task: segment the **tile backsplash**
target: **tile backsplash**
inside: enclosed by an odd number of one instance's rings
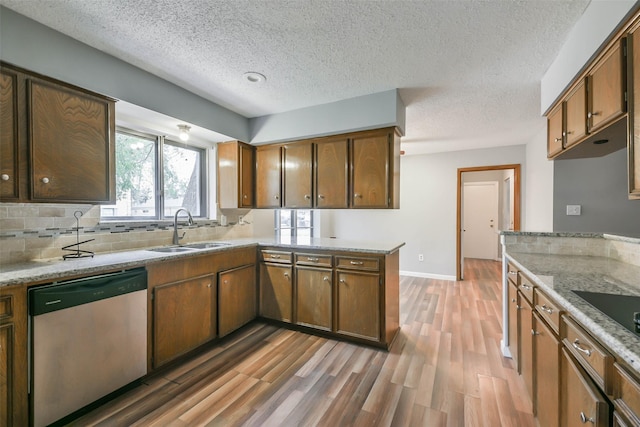
[[[173,233],[173,221],[100,222],[100,205],[0,203],[0,263],[4,264],[62,257],[67,251],[62,251],[63,247],[88,240],[94,239],[81,245],[81,249],[99,253],[112,252],[167,245],[171,244]],[[217,221],[207,220],[196,220],[195,226],[187,226],[183,218],[179,218],[179,233],[186,232],[183,243],[230,238],[250,237],[253,233],[250,221],[242,225],[231,222],[222,227]],[[73,214],[79,210],[82,214],[77,223]],[[250,219],[250,213],[244,213],[246,220]]]

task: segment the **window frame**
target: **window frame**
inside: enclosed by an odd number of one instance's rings
[[[125,134],[153,141],[155,158],[154,171],[155,186],[153,199],[156,212],[154,216],[102,216],[102,208],[112,204],[101,205],[100,214],[100,222],[120,222],[124,221],[147,222],[170,221],[174,216],[165,216],[164,177],[164,156],[163,149],[165,144],[198,152],[200,155],[200,192],[199,196],[200,210],[199,215],[192,215],[193,218],[202,219],[208,218],[209,209],[208,202],[208,190],[209,186],[208,171],[208,149],[192,144],[177,141],[160,134],[139,131],[126,127],[118,126],[115,133]]]

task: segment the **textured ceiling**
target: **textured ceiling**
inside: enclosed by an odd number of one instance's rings
[[[407,109],[406,131],[401,143],[407,154],[435,152],[526,143],[545,126],[540,114],[540,81],[574,24],[582,14],[590,0],[554,0],[426,1],[232,0],[0,0],[0,4],[248,117],[261,116],[398,88]],[[241,76],[248,71],[257,71],[267,76],[266,83],[257,87],[249,85]]]

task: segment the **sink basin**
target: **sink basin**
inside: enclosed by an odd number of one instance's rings
[[[204,249],[220,247],[229,245],[229,243],[223,242],[203,242],[201,243],[197,243],[189,244],[182,246],[183,248],[196,249]]]
[[[182,247],[159,247],[161,248],[157,248],[147,249],[147,250],[155,252],[168,253],[173,253],[186,252],[191,250],[193,249]]]

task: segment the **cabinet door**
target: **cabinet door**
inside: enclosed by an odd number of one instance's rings
[[[630,137],[628,149],[629,198],[634,199],[640,199],[640,27],[636,27],[630,34],[628,38],[629,63],[628,74],[629,89],[631,98],[629,105],[630,111],[629,117],[630,123]]]
[[[560,153],[563,149],[563,113],[564,103],[560,102],[558,106],[552,110],[548,116],[548,157],[550,158]]]
[[[563,349],[561,360],[561,405],[560,414],[561,418],[560,423],[563,427],[576,427],[586,425],[592,425],[596,427],[603,427],[608,425],[609,421],[609,404],[585,372],[577,364],[571,357],[565,349]]]
[[[255,318],[257,313],[256,307],[257,301],[257,296],[255,270],[255,265],[248,265],[239,268],[219,273],[218,284],[218,335],[221,337],[238,329]]]
[[[566,117],[566,126],[565,147],[569,147],[578,142],[586,136],[587,128],[586,111],[587,107],[586,102],[586,87],[583,80],[567,97],[565,105]]]
[[[239,196],[239,207],[244,208],[250,208],[254,207],[254,173],[255,165],[254,148],[244,144],[240,144],[239,150],[240,156],[240,166],[239,177],[240,181],[239,185],[240,191]]]
[[[518,325],[518,318],[519,310],[517,290],[517,286],[509,282],[508,287],[508,327],[509,349],[517,371],[520,372],[519,359]]]
[[[317,269],[298,267],[296,269],[296,323],[301,325],[308,326],[329,331],[332,330],[332,302],[333,298],[332,273],[332,269]]]
[[[588,120],[589,132],[593,132],[601,128],[622,116],[625,111],[625,104],[624,100],[625,84],[623,77],[623,66],[624,62],[623,49],[620,43],[617,43],[598,63],[596,67],[588,74],[588,78],[589,107],[587,115]]]
[[[366,134],[352,139],[352,193],[351,202],[353,208],[389,208],[390,156],[390,134],[386,132],[381,134]]]
[[[292,322],[292,294],[293,290],[292,285],[292,267],[287,265],[279,265],[260,263],[260,315],[263,317],[288,322]]]
[[[312,144],[308,143],[297,143],[284,146],[283,156],[284,166],[284,206],[288,208],[311,208],[313,204],[312,181]]]
[[[350,272],[340,271],[336,274],[338,279],[337,290],[337,317],[336,329],[338,333],[376,341],[380,341],[380,278],[379,274],[359,272]]]
[[[532,329],[532,317],[533,313],[531,304],[519,293],[519,304],[520,308],[519,313],[519,327],[518,332],[520,347],[519,357],[520,363],[520,372],[524,380],[529,395],[533,400],[533,352]]]
[[[216,333],[216,308],[214,277],[208,276],[154,287],[154,367],[157,367],[185,353],[214,338]]]
[[[281,207],[281,188],[282,166],[282,147],[278,146],[274,147],[259,147],[256,152],[256,208],[277,208]]]
[[[534,401],[536,406],[535,414],[536,413],[540,426],[554,427],[559,425],[559,392],[560,370],[560,352],[562,345],[548,326],[543,322],[538,314],[534,312],[533,323],[533,345],[534,355],[533,359],[535,363],[533,371],[534,375],[535,393]]]
[[[13,425],[13,413],[12,394],[14,370],[13,363],[14,356],[13,343],[14,328],[12,323],[0,324],[0,425],[7,426]]]
[[[19,197],[19,179],[18,175],[19,157],[18,116],[18,101],[17,76],[15,72],[2,68],[0,71],[0,200],[5,201],[17,200]]]
[[[348,140],[344,138],[330,141],[325,141],[315,144],[316,161],[315,174],[316,198],[315,205],[319,208],[348,208]]]
[[[115,200],[114,135],[113,102],[51,83],[34,79],[28,79],[29,105],[29,120],[31,164],[31,196],[33,200],[42,201],[91,202],[109,202]]]

